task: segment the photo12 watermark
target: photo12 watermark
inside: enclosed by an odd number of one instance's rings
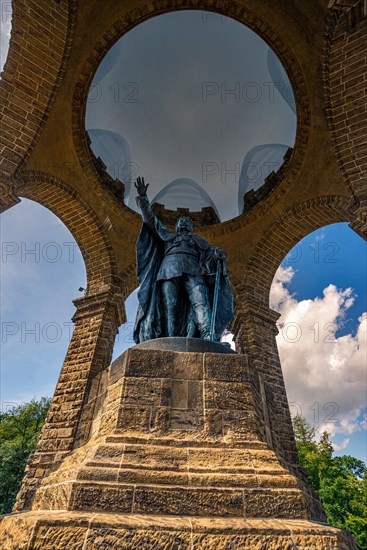
[[[330,263],[334,264],[340,262],[340,248],[337,242],[332,241],[330,242],[316,241],[306,247],[298,242],[285,257],[283,261],[286,265],[290,265],[295,264],[301,260],[306,253],[311,256],[313,263],[323,263],[325,264]]]
[[[12,17],[12,2],[9,0],[0,0],[0,10],[1,24],[4,25],[8,25],[11,23]]]
[[[0,340],[2,344],[8,344],[12,343],[21,344],[54,344],[62,341],[71,342],[75,324],[71,321],[29,321],[21,321],[3,320],[0,325],[1,333]],[[115,341],[115,345],[123,343],[134,345],[133,335],[134,327],[134,322],[128,322],[120,326]]]
[[[339,414],[339,406],[336,402],[332,401],[323,403],[315,402],[307,406],[301,406],[298,402],[289,402],[290,413],[293,418],[297,416],[310,418],[310,415],[313,415],[311,420],[313,425],[323,424],[328,423],[334,423],[336,424],[340,422]]]
[[[338,329],[338,325],[333,322],[329,322],[322,325],[318,322],[315,323],[306,329],[312,333],[312,338],[314,343],[336,343],[337,341],[335,334]],[[289,322],[283,324],[279,323],[279,337],[283,338],[284,341],[288,343],[297,343],[303,338],[307,338],[309,342],[309,333],[296,322],[289,321]]]
[[[239,184],[243,179],[250,186],[248,190],[254,185],[258,186],[263,183],[270,173],[278,171],[284,162],[283,159],[279,161],[264,161],[260,163],[249,161],[250,162],[237,161],[230,163],[226,161],[203,161],[201,165],[201,179],[203,184],[221,182],[222,184],[231,183]]]
[[[1,244],[1,263],[5,264],[15,260],[19,261],[23,264],[28,263],[39,263],[44,262],[53,264],[60,262],[75,263],[76,257],[80,254],[78,244],[72,241],[60,243],[53,241],[43,243],[36,241],[32,243],[23,241],[19,242],[15,241],[3,241]]]
[[[270,81],[261,82],[249,81],[243,82],[238,80],[236,81],[204,81],[201,85],[201,99],[203,103],[236,103],[238,104],[243,102],[253,104],[261,102],[266,102],[272,104],[276,102],[276,94],[280,94],[283,99],[289,104],[295,104],[295,100],[292,88],[290,83],[285,83]]]
[[[116,81],[106,87],[105,87],[98,83],[92,83],[89,89],[87,100],[88,103],[99,103],[103,98],[114,103],[135,104],[142,102],[142,97],[141,84],[131,81],[124,82]]]

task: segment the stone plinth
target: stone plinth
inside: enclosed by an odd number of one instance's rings
[[[183,517],[110,514],[42,511],[6,516],[3,520],[3,530],[2,549],[7,550],[71,550],[99,550],[111,548],[122,550],[227,550],[231,549],[246,550],[319,550],[345,550],[356,548],[350,535],[344,531],[327,526],[300,520],[217,518],[189,518]]]
[[[108,388],[97,397],[101,405],[90,410],[92,429],[88,443],[74,450],[39,484],[32,502],[32,510],[3,517],[0,541],[1,548],[156,548],[236,548],[355,548],[348,534],[322,524],[325,518],[320,505],[297,474],[297,465],[283,464],[267,442],[265,404],[256,372],[248,363],[245,355],[152,350],[137,347],[127,351],[110,366]]]

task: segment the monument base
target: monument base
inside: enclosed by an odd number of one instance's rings
[[[92,550],[114,548],[121,550],[224,550],[231,549],[266,550],[319,550],[348,550],[356,548],[349,532],[305,520],[251,519],[200,517],[182,517],[114,514],[53,511],[31,511],[2,517],[0,541],[2,550],[62,550],[66,549],[79,550]]]
[[[297,465],[286,460],[269,436],[266,393],[255,369],[249,365],[246,356],[238,354],[183,352],[148,349],[137,346],[122,354],[110,367],[105,386],[101,386],[85,406],[74,450],[45,474],[42,451],[36,455],[18,497],[14,513],[0,519],[0,549],[51,549],[66,548],[76,550],[111,548],[149,550],[191,549],[222,550],[231,548],[266,549],[335,549],[352,550],[356,548],[351,534],[326,526],[324,513],[319,502],[306,486]]]

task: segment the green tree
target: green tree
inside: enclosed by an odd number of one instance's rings
[[[16,406],[4,413],[0,413],[0,514],[11,512],[18,491],[20,487],[26,464],[29,456],[35,449],[41,429],[44,423],[51,400],[48,398],[42,398],[38,400],[33,399],[30,403],[28,403]]]
[[[367,549],[367,479],[366,466],[364,462],[348,455],[333,458],[333,446],[328,433],[324,432],[317,443],[315,436],[315,431],[303,417],[298,416],[293,419],[294,430],[300,463],[308,471],[308,482],[311,488],[316,491],[325,510],[328,523],[339,528],[346,528],[354,533],[361,549]]]
[[[315,438],[315,429],[310,426],[303,417],[297,415],[293,420],[293,427],[295,435],[298,454],[301,466],[307,470],[308,476],[308,484],[314,491],[318,491],[320,487],[319,478],[319,453]]]
[[[367,548],[367,469],[365,468],[363,476],[358,482],[354,492],[354,497],[351,501],[351,509],[346,520],[346,527],[355,534],[356,537],[361,548]]]

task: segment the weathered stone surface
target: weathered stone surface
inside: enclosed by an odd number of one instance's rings
[[[170,549],[204,550],[211,549],[228,550],[234,548],[244,548],[250,550],[286,550],[358,550],[354,540],[348,533],[328,526],[297,520],[214,518],[190,519],[181,517],[111,514],[79,513],[75,512],[53,512],[41,511],[4,516],[1,520],[0,545],[3,550],[64,550],[65,548],[75,550],[98,550],[103,548],[166,550]]]
[[[177,469],[186,470],[187,453],[186,449],[177,449],[168,447],[150,446],[126,445],[124,452],[123,459],[121,463],[121,467],[132,467],[144,469],[177,470]]]
[[[304,497],[300,491],[288,489],[266,490],[267,489],[257,490],[252,490],[244,489],[244,513],[245,517],[260,517],[265,518],[269,517],[280,518],[302,518],[307,519],[308,513]]]
[[[202,413],[195,409],[175,409],[171,408],[171,415],[170,428],[173,430],[197,430],[202,428],[204,424],[204,418]]]
[[[203,376],[204,360],[205,355],[198,353],[185,353],[180,354],[173,354],[172,359],[172,379],[198,380],[202,380]]]
[[[69,505],[69,509],[80,510],[103,510],[115,512],[131,512],[133,500],[134,488],[130,486],[100,485],[90,483],[84,484],[73,484],[73,490],[72,499]]]
[[[241,517],[243,514],[243,496],[242,491],[234,490],[229,491],[193,489],[175,487],[154,489],[155,488],[137,488],[134,501],[134,513],[186,515],[229,516]]]
[[[130,378],[126,378],[123,401],[127,405],[160,405],[161,391],[161,379]]]
[[[204,380],[212,380],[232,382],[244,382],[250,380],[250,373],[248,367],[248,360],[245,355],[231,356],[221,356],[204,354]]]
[[[63,547],[64,543],[76,548],[103,548],[107,545],[119,548],[230,548],[240,545],[245,548],[288,546],[292,543],[291,530],[284,524],[273,523],[281,518],[292,523],[296,519],[323,519],[323,513],[309,493],[302,480],[284,466],[268,443],[264,429],[265,419],[259,385],[254,380],[244,357],[209,354],[159,352],[140,349],[128,351],[110,371],[109,378],[99,377],[99,384],[106,396],[102,406],[93,383],[89,393],[97,408],[92,420],[95,431],[89,442],[65,456],[60,466],[42,478],[33,498],[32,510],[70,510],[61,522],[41,521],[34,528],[34,547]],[[334,544],[340,534],[319,532],[304,534],[307,524],[296,523],[300,541]],[[236,531],[233,526],[247,518],[257,518],[257,523],[240,523]],[[91,513],[87,527],[80,518]],[[22,516],[26,531],[30,516]],[[231,360],[234,368],[234,381],[230,379]],[[154,376],[148,376],[149,364],[153,365]],[[11,517],[3,519],[5,527],[13,521]],[[236,524],[223,523],[224,518],[231,518]],[[86,410],[90,414],[94,408],[88,406]],[[37,467],[44,472],[41,461]],[[76,525],[71,518],[78,518]]]
[[[188,453],[189,471],[201,471],[206,470],[232,473],[233,472],[254,473],[254,469],[252,463],[251,455],[248,451],[239,449],[189,449]]]
[[[172,360],[173,353],[168,351],[162,352],[154,350],[146,351],[135,347],[127,351],[128,359],[125,373],[126,377],[171,378]]]
[[[119,419],[117,427],[123,430],[140,430],[149,431],[150,427],[151,411],[151,407],[147,406],[143,407],[144,406],[126,406],[120,407],[119,412]]]
[[[189,550],[191,547],[191,537],[190,533],[170,532],[155,531],[153,530],[147,531],[139,529],[121,530],[106,529],[91,529],[88,534],[86,539],[84,548],[90,550],[98,550],[102,548],[117,548],[123,550],[157,550],[158,548],[165,549],[176,549]]]
[[[77,550],[83,547],[86,535],[86,526],[81,527],[70,525],[66,526],[68,527],[49,524],[44,525],[38,525],[33,533],[33,537],[32,549],[37,550],[49,550],[65,548]]]
[[[205,401],[207,408],[221,410],[248,410],[252,408],[253,398],[251,390],[246,383],[237,382],[207,381],[204,383]]]

